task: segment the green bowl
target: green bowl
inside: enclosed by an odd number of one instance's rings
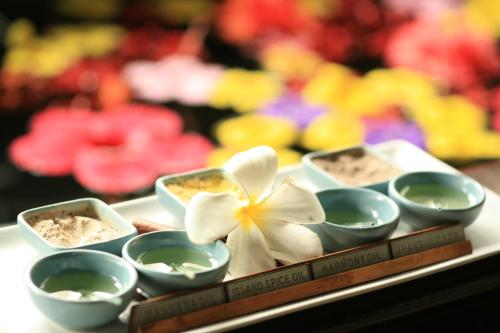
[[[140,274],[139,284],[142,289],[151,296],[155,296],[174,291],[196,288],[219,282],[223,280],[227,272],[229,264],[230,254],[229,250],[223,242],[219,241],[213,243],[201,245],[191,243],[186,233],[182,231],[159,231],[140,235],[127,242],[123,248],[122,253],[124,259],[135,267]],[[137,261],[140,255],[147,251],[167,246],[179,247],[183,247],[204,252],[210,254],[218,263],[215,267],[196,273],[194,279],[190,279],[185,275],[179,272],[162,272],[146,267]]]
[[[137,235],[137,231],[132,224],[127,221],[108,205],[102,201],[94,198],[84,198],[80,199],[53,204],[24,211],[18,215],[17,220],[23,238],[33,247],[39,252],[45,254],[72,249],[90,249],[103,251],[119,255],[123,246],[128,240]],[[40,215],[51,217],[62,213],[81,212],[85,212],[89,211],[96,215],[98,219],[111,225],[123,232],[121,236],[113,239],[79,246],[67,247],[63,247],[51,244],[32,228],[28,221],[33,218]]]
[[[115,320],[118,316],[128,305],[134,296],[138,278],[137,273],[133,267],[122,259],[114,255],[100,251],[88,250],[70,250],[55,253],[41,258],[30,267],[26,279],[26,283],[31,298],[39,310],[52,321],[67,329],[76,330],[84,330],[100,326]],[[121,283],[121,290],[111,298],[105,301],[78,301],[61,299],[39,288],[44,280],[66,270],[81,270],[95,272],[116,278]]]
[[[479,215],[485,202],[486,195],[484,189],[478,182],[471,178],[463,175],[437,172],[414,172],[405,174],[391,181],[389,185],[389,195],[400,207],[402,217],[414,230],[418,230],[434,226],[456,222],[460,222],[467,226],[471,224]],[[424,183],[433,183],[448,186],[456,189],[466,194],[471,204],[463,208],[453,209],[434,208],[423,205],[406,198],[401,193],[402,189],[410,185],[421,184]]]
[[[316,194],[327,216],[327,220],[324,223],[315,225],[307,225],[310,229],[317,233],[322,242],[324,250],[328,253],[379,241],[389,238],[398,225],[400,214],[398,207],[390,198],[376,191],[362,188],[343,188],[321,191]],[[373,226],[368,225],[364,226],[351,226],[343,224],[339,224],[328,220],[328,213],[336,210],[345,211],[367,215],[372,219],[377,221],[377,224]]]

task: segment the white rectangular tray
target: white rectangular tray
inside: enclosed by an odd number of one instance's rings
[[[473,254],[371,282],[299,301],[200,328],[194,331],[201,332],[212,332],[232,329],[324,304],[351,297],[463,265],[500,252],[500,224],[495,222],[500,214],[500,196],[487,189],[487,199],[481,215],[470,227],[466,228],[466,236],[473,244]],[[22,240],[17,226],[0,228],[0,333],[9,332],[28,332],[47,333],[68,332],[45,319],[32,303],[24,286],[24,281],[27,267],[37,256],[34,250]],[[375,146],[375,149],[405,171],[431,170],[458,173],[455,169],[429,155],[415,146],[403,141],[392,141]],[[160,223],[174,225],[179,224],[158,201],[154,195],[116,204],[112,207],[130,221],[135,217],[142,217]],[[281,169],[280,176],[292,175],[303,185],[315,190],[319,190],[309,183],[305,177],[301,165]],[[127,327],[123,322],[117,322],[94,331],[95,332],[125,332]],[[407,233],[410,229],[402,220],[393,237]]]

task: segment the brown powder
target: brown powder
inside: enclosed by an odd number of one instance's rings
[[[221,175],[210,175],[203,177],[195,177],[182,180],[174,183],[170,183],[166,185],[169,191],[180,199],[185,203],[188,203],[195,194],[201,192],[219,193],[228,192],[235,193],[240,199],[244,198],[244,195],[238,185],[228,180]]]
[[[121,234],[118,229],[106,223],[91,217],[81,216],[74,216],[68,214],[50,218],[44,218],[30,222],[34,230],[50,243],[55,246],[66,247],[71,247],[95,243],[112,239],[119,237]]]
[[[331,156],[321,157],[314,159],[313,162],[329,173],[345,185],[358,186],[364,186],[389,180],[390,179],[399,175],[400,171],[393,166],[377,157],[367,153],[349,153]]]

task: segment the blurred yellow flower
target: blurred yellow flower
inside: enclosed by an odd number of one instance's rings
[[[26,44],[31,41],[36,37],[36,31],[35,27],[29,19],[23,18],[19,18],[13,22],[9,25],[4,38],[4,43],[6,47],[17,46]]]
[[[264,49],[260,55],[261,63],[265,69],[278,75],[285,80],[305,80],[311,77],[315,72],[323,61],[319,55],[312,51],[296,43],[286,42],[281,43],[276,43],[271,46]]]
[[[211,0],[188,0],[190,1],[182,0],[154,0],[153,3],[155,10],[155,14],[162,17],[170,22],[177,23],[188,23],[192,20],[202,16],[210,16],[215,6],[215,2]]]
[[[79,54],[82,56],[88,56],[99,57],[109,53],[118,47],[124,32],[122,28],[116,25],[108,24],[84,24],[82,25],[62,25],[54,27],[51,31],[52,36],[63,44],[68,44],[73,47],[78,45]]]
[[[328,64],[320,67],[317,73],[304,88],[303,95],[306,100],[311,103],[326,105],[332,109],[359,115],[374,115],[385,111],[388,106],[395,105],[401,105],[411,109],[423,99],[436,96],[438,92],[437,86],[430,77],[408,69],[399,68],[389,69],[376,69],[369,72],[364,77],[357,77],[349,68],[336,64]]]
[[[361,115],[371,115],[384,112],[387,107],[393,105],[401,105],[410,108],[419,103],[423,99],[436,96],[437,92],[436,86],[428,76],[406,69],[396,68],[394,69],[376,69],[369,72],[363,77],[352,87],[352,91],[346,95],[346,99],[342,106],[342,110]]]
[[[58,26],[53,28],[44,37],[37,37],[30,32],[29,23],[15,21],[8,42],[11,47],[5,52],[3,68],[14,73],[25,73],[40,77],[53,77],[61,73],[79,58],[89,56],[103,56],[118,48],[123,32],[120,27],[113,25],[95,25],[91,24],[71,26]]]
[[[215,149],[208,155],[206,163],[206,167],[222,167],[233,155],[244,150],[236,150],[228,148],[221,147]],[[275,149],[278,157],[278,166],[282,167],[295,164],[300,162],[302,155],[298,152],[294,150],[285,148],[279,148]]]
[[[432,133],[428,135],[426,144],[430,152],[439,158],[449,160],[456,159],[473,159],[496,158],[500,158],[500,134],[492,131],[479,131],[475,132],[465,134],[461,133]]]
[[[261,71],[252,71],[241,69],[227,69],[216,84],[210,97],[209,104],[214,107],[219,108],[232,108],[239,112],[246,112],[253,111],[261,107],[266,103],[277,97],[281,91],[281,83],[267,72]]]
[[[338,112],[331,112],[327,114],[318,117],[304,130],[301,141],[301,145],[306,148],[312,150],[332,149],[359,144],[363,142],[364,136],[364,127],[360,118],[354,115]]]
[[[351,69],[342,65],[332,63],[328,63],[320,66],[315,74],[312,78],[305,86],[302,92],[303,98],[309,103],[327,106],[333,110],[337,109],[341,110],[346,101],[346,97],[358,82],[359,78],[354,73]]]
[[[332,16],[337,13],[340,6],[339,1],[325,0],[298,0],[298,4],[302,10],[303,10],[308,14],[313,15],[319,17],[327,17]]]
[[[123,2],[119,0],[59,0],[54,2],[56,10],[57,10],[62,14],[66,16],[78,18],[105,19],[108,19],[115,16],[120,12]]]
[[[240,151],[261,145],[267,145],[276,148],[286,147],[292,145],[296,140],[298,135],[298,131],[293,122],[287,119],[256,114],[248,114],[223,120],[215,126],[215,135],[222,146],[234,149]]]
[[[490,33],[498,37],[500,36],[500,2],[495,0],[468,0],[465,5],[464,8],[466,18],[471,27],[478,29],[485,32]]]
[[[422,100],[419,106],[413,110],[412,114],[417,122],[422,127],[426,134],[426,143],[430,152],[441,159],[469,159],[492,158],[500,158],[500,134],[487,130],[487,115],[485,111],[462,96],[448,96]]]
[[[412,109],[410,113],[426,133],[459,133],[466,136],[470,133],[474,133],[485,129],[487,124],[487,116],[485,111],[478,106],[474,104],[464,97],[455,95],[444,97],[439,97],[423,99]]]

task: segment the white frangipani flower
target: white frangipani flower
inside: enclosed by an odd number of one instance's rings
[[[323,251],[319,237],[313,232],[300,224],[322,223],[325,219],[325,214],[315,194],[296,185],[291,177],[286,178],[277,186],[273,188],[278,166],[276,153],[271,147],[261,146],[235,155],[225,166],[225,170],[231,174],[246,194],[246,199],[241,200],[233,193],[197,193],[188,204],[185,219],[186,230],[191,242],[199,244],[209,243],[228,235],[226,243],[232,253],[229,268],[230,274],[235,277],[247,275],[276,267],[275,259],[287,264],[296,262],[322,255]]]

